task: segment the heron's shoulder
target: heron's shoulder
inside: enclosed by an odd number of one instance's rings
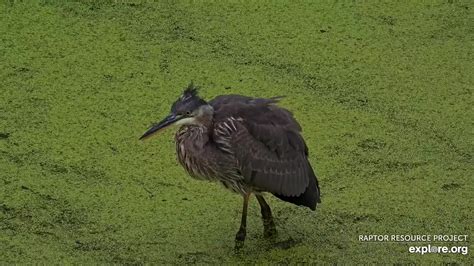
[[[218,96],[208,103],[214,108],[214,121],[216,122],[228,120],[230,118],[239,118],[247,125],[252,127],[264,125],[268,125],[274,127],[280,127],[299,132],[302,129],[290,111],[277,105],[278,101],[281,97],[265,98],[255,98],[239,95],[221,95],[223,96]]]
[[[258,98],[241,95],[233,94],[228,95],[220,95],[209,101],[209,104],[214,107],[214,109],[223,107],[227,107],[230,105],[245,105],[250,107],[253,106],[265,105],[277,103],[280,99],[284,97],[280,96],[268,98]]]
[[[235,94],[232,94],[228,95],[221,95],[217,96],[213,99],[208,102],[214,109],[219,108],[225,105],[227,105],[233,103],[243,103],[248,101],[252,99],[251,97],[240,95]]]

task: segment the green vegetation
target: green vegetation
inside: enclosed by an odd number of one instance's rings
[[[56,1],[5,1],[0,6],[0,261],[23,263],[53,262],[60,263],[236,263],[287,263],[291,262],[390,263],[444,262],[473,263],[472,257],[458,254],[410,254],[406,243],[359,243],[359,234],[469,234],[473,237],[473,117],[474,21],[472,1],[445,1],[273,1],[169,1],[120,4],[86,1],[60,3]],[[160,119],[168,112],[171,104],[191,79],[202,87],[201,94],[207,98],[230,93],[260,96],[287,95],[281,104],[291,110],[302,124],[311,155],[310,159],[318,174],[323,192],[323,204],[314,212],[268,197],[275,214],[279,236],[274,242],[264,239],[258,203],[252,198],[249,214],[247,241],[241,254],[233,253],[234,237],[239,225],[241,198],[218,185],[190,179],[175,160],[173,129],[143,144],[138,139],[151,123]]]

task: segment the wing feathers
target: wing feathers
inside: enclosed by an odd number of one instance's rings
[[[261,98],[253,98],[237,95],[227,95],[217,97],[208,103],[214,107],[214,129],[213,138],[218,145],[222,146],[224,151],[232,153],[238,161],[238,165],[246,183],[260,189],[285,196],[298,196],[304,193],[309,184],[309,177],[313,178],[311,167],[307,160],[307,147],[300,133],[301,128],[289,111],[276,105],[278,98],[265,99]]]
[[[232,129],[226,131],[229,135],[225,136],[221,135],[221,131],[215,131],[216,138],[221,139],[225,138],[228,142],[226,150],[231,150],[238,161],[242,173],[247,183],[260,189],[275,193],[279,193],[286,196],[296,196],[303,193],[308,184],[307,168],[308,166],[304,153],[292,147],[289,142],[285,131],[265,129],[261,131],[274,136],[275,132],[282,135],[277,135],[274,142],[271,137],[257,139],[254,135],[249,132],[243,121],[234,121]],[[217,128],[222,128],[223,126],[217,124]],[[220,140],[215,143],[223,143]],[[225,126],[226,122],[221,122]]]

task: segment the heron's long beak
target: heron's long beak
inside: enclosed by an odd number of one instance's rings
[[[162,120],[159,123],[155,124],[140,137],[140,140],[142,140],[146,139],[150,137],[162,129],[163,129],[177,121],[181,118],[181,117],[174,114],[170,114]]]

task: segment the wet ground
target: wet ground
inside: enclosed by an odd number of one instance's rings
[[[287,3],[231,2],[185,2],[163,1],[159,3],[99,4],[88,1],[22,3],[18,1],[5,1],[0,9],[0,261],[14,263],[222,263],[295,263],[299,262],[380,263],[452,262],[472,263],[471,257],[457,254],[409,254],[407,243],[359,243],[360,234],[471,234],[473,230],[472,138],[473,38],[473,5],[468,1],[412,1],[407,3],[336,1]],[[268,197],[274,212],[279,235],[273,240],[264,239],[258,203],[252,198],[249,214],[247,240],[241,253],[233,253],[234,237],[240,221],[241,198],[226,191],[220,185],[190,179],[175,160],[173,129],[150,141],[141,143],[138,139],[151,123],[160,119],[168,112],[171,103],[191,80],[202,87],[201,94],[208,98],[221,94],[235,93],[265,97],[287,95],[281,104],[294,112],[304,129],[303,133],[310,149],[310,160],[318,173],[323,193],[323,204],[314,212]]]

